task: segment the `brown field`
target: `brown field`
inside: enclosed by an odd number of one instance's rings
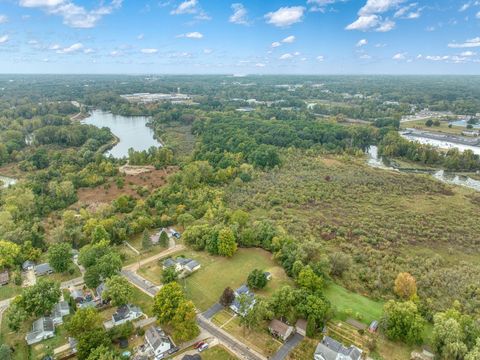
[[[78,202],[71,206],[77,208],[86,205],[109,203],[115,199],[122,195],[130,195],[136,198],[140,197],[136,190],[139,188],[146,187],[150,191],[162,186],[165,184],[168,176],[176,171],[177,167],[168,167],[170,168],[159,170],[151,170],[150,172],[137,175],[125,175],[125,184],[122,188],[118,188],[113,179],[109,179],[107,183],[93,188],[82,188],[78,190]]]

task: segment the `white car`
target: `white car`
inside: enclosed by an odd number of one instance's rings
[[[198,349],[199,352],[202,352],[208,349],[209,345],[208,343],[205,343],[201,345]]]

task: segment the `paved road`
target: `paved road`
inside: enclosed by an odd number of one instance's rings
[[[204,317],[210,320],[212,318],[220,311],[224,308],[220,303],[216,303],[206,311],[203,314]]]
[[[156,293],[160,290],[161,286],[157,286],[149,281],[140,276],[136,273],[130,270],[122,270],[121,273],[128,281],[151,297],[155,296]]]
[[[296,333],[293,337],[289,338],[282,346],[272,358],[272,360],[283,360],[287,357],[288,353],[296,347],[300,341],[302,341],[304,337],[300,334]]]
[[[232,336],[209,321],[203,315],[199,314],[197,317],[197,322],[200,327],[210,333],[218,339],[220,343],[227,347],[242,359],[249,360],[266,360],[266,358],[236,339]]]
[[[129,270],[135,272],[141,267],[146,264],[153,261],[166,257],[174,253],[185,249],[184,245],[178,244],[180,245],[175,245],[157,254],[145,259],[140,260],[127,266],[123,267],[123,270]]]

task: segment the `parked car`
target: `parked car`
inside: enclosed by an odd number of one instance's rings
[[[194,344],[194,349],[197,349],[201,346],[205,344],[205,342],[201,341],[198,342]]]
[[[198,349],[199,352],[202,352],[208,349],[209,346],[208,343],[203,343]]]

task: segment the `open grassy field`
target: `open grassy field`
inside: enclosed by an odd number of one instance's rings
[[[328,255],[337,250],[352,256],[352,264],[344,276],[335,280],[348,289],[375,299],[391,297],[394,280],[398,273],[404,271],[412,273],[417,279],[420,297],[431,297],[437,309],[448,307],[456,299],[464,303],[468,300],[468,288],[480,282],[479,250],[480,240],[477,235],[480,231],[480,223],[477,216],[480,210],[480,195],[472,190],[443,184],[426,175],[408,174],[369,168],[361,157],[325,155],[305,152],[298,150],[290,150],[283,153],[283,166],[276,170],[258,173],[253,181],[242,185],[232,184],[226,188],[226,201],[232,208],[240,208],[248,212],[253,219],[271,219],[301,244],[308,240],[318,244],[317,256]],[[444,249],[457,255],[453,260],[445,255]],[[417,249],[430,249],[428,254]],[[432,288],[431,283],[441,284]],[[466,262],[459,262],[459,257]]]
[[[383,302],[379,301],[375,301],[356,293],[350,291],[334,283],[328,285],[325,291],[325,295],[335,309],[336,311],[336,319],[345,320],[350,317],[369,325],[371,321],[380,319],[383,311]]]
[[[4,300],[9,298],[14,297],[20,294],[22,290],[21,286],[17,286],[12,283],[8,284],[0,287],[0,300]]]
[[[239,249],[237,253],[231,258],[217,257],[204,252],[187,251],[177,254],[196,259],[201,265],[201,269],[179,283],[184,287],[188,298],[192,299],[199,310],[204,311],[217,301],[225,288],[229,286],[235,289],[245,283],[248,275],[252,270],[256,268],[271,272],[273,277],[264,290],[257,292],[257,294],[263,296],[268,296],[277,288],[285,285],[294,283],[288,277],[280,266],[274,262],[270,253],[261,249]],[[154,283],[159,284],[161,280],[162,265],[156,262],[146,265],[140,269],[139,273],[146,278]]]
[[[405,129],[406,128],[414,128],[420,130],[428,131],[433,132],[439,132],[456,135],[461,135],[462,131],[469,130],[464,127],[456,126],[448,127],[450,121],[444,121],[446,120],[440,121],[440,126],[433,126],[429,127],[425,125],[426,120],[419,120],[417,121],[412,121],[401,123],[401,127]],[[431,119],[434,120],[436,119]]]
[[[235,360],[239,359],[221,345],[217,345],[201,353],[202,359],[205,360]]]
[[[267,329],[267,323],[262,326],[260,330],[252,330],[244,329],[240,324],[239,318],[231,311],[224,310],[214,316],[213,322],[236,338],[238,339],[251,348],[264,355],[270,357],[278,351],[282,344],[281,342],[273,338]]]

